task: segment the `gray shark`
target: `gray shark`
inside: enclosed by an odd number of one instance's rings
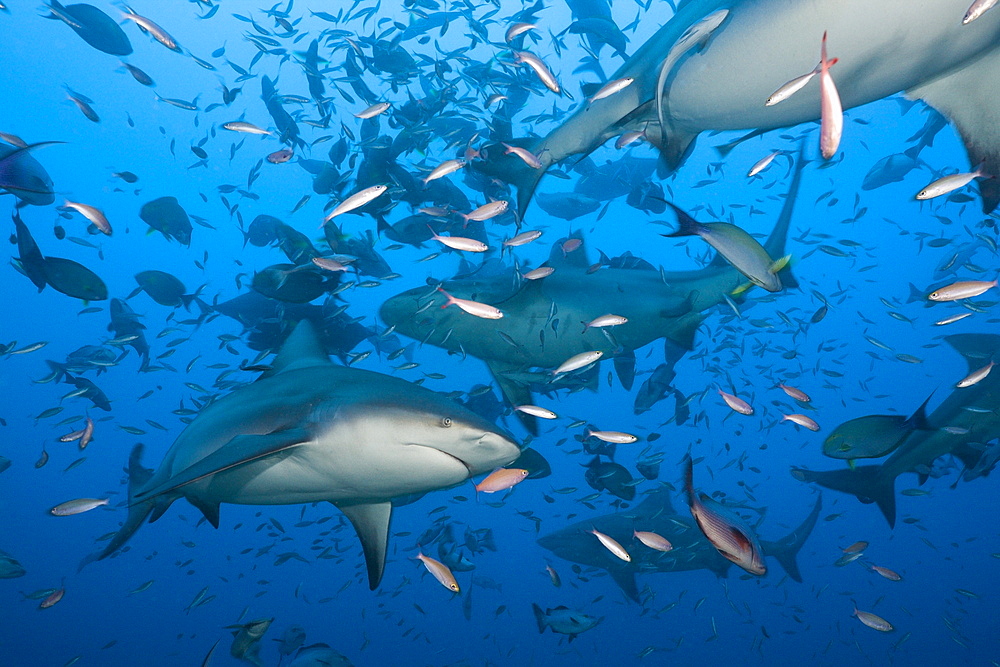
[[[967,471],[979,470],[979,475],[986,475],[992,466],[976,466],[987,453],[970,443],[986,443],[1000,436],[1000,374],[990,373],[986,378],[971,386],[955,389],[927,418],[925,428],[915,428],[889,457],[881,465],[863,465],[850,469],[821,471],[793,468],[792,475],[801,481],[816,483],[824,487],[854,495],[863,503],[877,503],[890,526],[894,526],[896,515],[895,480],[901,474],[911,472],[919,474],[921,484],[926,480],[931,464],[940,457],[951,453],[963,462]],[[991,334],[957,334],[945,337],[945,341],[967,360],[970,372],[984,367],[993,360],[1000,360],[1000,336]]]
[[[706,569],[721,577],[726,577],[731,565],[704,536],[688,513],[677,514],[672,505],[668,487],[660,487],[634,508],[621,512],[584,520],[537,539],[538,544],[560,558],[577,564],[606,570],[629,598],[638,603],[639,594],[635,579],[636,574],[664,572],[676,572]],[[803,581],[795,557],[813,529],[822,506],[822,497],[818,495],[813,509],[803,522],[789,534],[775,542],[760,540],[764,555],[775,557],[790,577],[798,582]],[[666,552],[656,551],[645,546],[633,537],[633,531],[651,531],[668,540],[674,548]],[[589,531],[594,529],[610,536],[621,544],[631,556],[631,562],[626,562],[613,555]]]
[[[911,99],[921,99],[953,121],[965,141],[971,164],[984,164],[987,173],[1000,174],[1000,111],[993,95],[1000,80],[1000,12],[988,13],[970,25],[961,25],[969,0],[928,0],[914,13],[912,0],[819,0],[807,3],[784,0],[693,0],[680,4],[677,13],[608,79],[632,78],[635,82],[616,94],[579,107],[574,114],[540,140],[516,140],[539,157],[543,168],[533,170],[513,155],[504,155],[501,147],[487,146],[486,161],[475,166],[518,187],[518,209],[522,216],[546,168],[571,156],[588,154],[610,138],[631,130],[645,130],[648,141],[658,146],[668,167],[679,167],[699,132],[709,130],[774,129],[817,120],[820,114],[819,85],[814,81],[792,98],[773,106],[764,106],[768,97],[786,82],[811,71],[818,63],[821,37],[828,32],[830,56],[840,59],[833,75],[845,110],[904,91]],[[992,211],[1000,200],[1000,181],[986,180],[980,182],[984,211]],[[723,21],[705,27],[702,18],[724,16]]]
[[[388,299],[381,308],[381,318],[399,333],[456,353],[467,353],[486,362],[508,401],[514,405],[531,404],[531,391],[521,380],[529,368],[554,369],[575,354],[596,350],[616,359],[616,369],[634,362],[634,351],[662,337],[667,341],[666,359],[675,361],[681,356],[672,348],[692,349],[694,335],[705,317],[704,312],[726,302],[731,292],[747,280],[720,256],[704,269],[680,272],[657,271],[645,263],[645,268],[604,268],[591,272],[582,248],[564,256],[557,243],[547,264],[557,269],[545,279],[521,282],[516,272],[485,276],[483,270],[464,278],[443,283],[444,289],[453,296],[489,303],[504,312],[501,320],[483,320],[453,308],[441,308],[445,298],[431,287],[416,288]],[[764,246],[771,257],[782,257],[800,183],[804,160],[800,155],[794,176],[778,220]],[[581,332],[580,323],[610,312],[629,319],[609,333],[592,327]],[[782,275],[785,284],[795,284],[786,270]],[[533,429],[531,417],[524,422]]]
[[[207,520],[218,527],[220,503],[276,505],[328,501],[339,507],[354,525],[363,546],[371,589],[377,587],[383,574],[393,500],[451,486],[514,461],[521,451],[512,437],[488,421],[442,395],[400,379],[373,372],[332,365],[311,323],[303,320],[290,335],[269,369],[257,380],[208,405],[174,442],[155,473],[140,466],[141,444],[133,452],[129,466],[129,514],[124,524],[102,553],[85,561],[107,557],[120,548],[151,513],[154,521],[176,500],[183,497],[204,513]]]

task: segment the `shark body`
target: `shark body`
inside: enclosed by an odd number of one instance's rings
[[[379,584],[384,567],[393,500],[452,486],[516,460],[521,450],[511,437],[493,424],[442,395],[397,378],[362,370],[332,365],[310,322],[302,321],[289,337],[269,370],[259,379],[208,405],[174,442],[155,473],[140,466],[141,445],[130,459],[129,515],[122,528],[97,558],[104,558],[120,548],[151,513],[154,521],[176,500],[184,497],[218,527],[220,503],[276,505],[329,501],[341,509],[353,524],[363,545],[372,590]]]
[[[541,140],[517,140],[539,157],[543,167],[534,170],[491,145],[478,168],[518,187],[518,212],[523,216],[538,182],[549,166],[575,156],[588,154],[612,137],[632,130],[645,131],[647,139],[659,148],[668,168],[679,167],[699,133],[710,130],[769,130],[818,120],[821,115],[818,80],[780,104],[765,106],[766,99],[786,82],[812,71],[818,61],[821,37],[828,32],[830,55],[839,59],[833,75],[845,110],[903,92],[936,108],[956,125],[967,147],[972,165],[983,164],[987,174],[1000,173],[1000,111],[992,95],[1000,81],[1000,13],[987,14],[969,25],[962,25],[967,0],[822,0],[810,3],[787,0],[695,0],[681,4],[676,14],[629,58],[608,80],[632,78],[633,83],[616,94],[581,107]],[[985,212],[992,211],[1000,201],[1000,183],[984,180],[980,185]],[[705,19],[716,18],[705,29]]]

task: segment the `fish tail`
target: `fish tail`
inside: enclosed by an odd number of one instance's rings
[[[539,633],[543,633],[547,624],[546,623],[545,614],[541,608],[535,603],[532,603],[532,607],[536,621]]]
[[[792,476],[801,481],[818,484],[826,488],[854,495],[864,504],[876,503],[891,527],[894,527],[896,515],[895,490],[895,477],[881,475],[881,465],[866,465],[850,469],[826,471],[814,471],[798,468],[792,468]]]
[[[670,202],[666,202],[675,212],[677,219],[678,229],[671,233],[661,235],[669,238],[676,237],[693,236],[698,234],[702,230],[702,226],[686,212]]]
[[[146,520],[157,505],[171,502],[160,498],[137,502],[132,501],[138,490],[146,485],[153,475],[153,471],[142,466],[141,461],[144,445],[140,443],[135,445],[130,455],[128,465],[128,493],[129,501],[128,514],[122,526],[102,551],[87,556],[79,565],[78,571],[83,569],[89,563],[107,558],[124,546],[131,537]]]
[[[796,558],[803,545],[810,535],[816,523],[822,508],[822,495],[819,494],[812,510],[803,522],[790,533],[776,542],[760,541],[765,555],[774,556],[790,578],[797,582],[802,582],[802,578]]]

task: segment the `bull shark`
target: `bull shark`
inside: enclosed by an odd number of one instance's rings
[[[676,349],[691,350],[695,333],[705,318],[704,312],[725,302],[746,279],[720,255],[704,269],[679,272],[656,271],[652,266],[638,261],[636,268],[603,268],[592,272],[582,248],[565,256],[557,242],[547,263],[557,270],[545,279],[517,283],[517,272],[489,275],[483,269],[461,279],[444,281],[443,288],[452,296],[490,303],[503,311],[502,320],[484,320],[452,308],[442,309],[443,297],[431,287],[415,288],[386,300],[380,311],[381,319],[399,333],[456,353],[467,353],[486,362],[507,400],[513,405],[531,404],[531,391],[521,379],[529,368],[554,369],[575,354],[598,350],[614,358],[625,389],[631,389],[631,378],[621,368],[634,367],[634,351],[661,338],[666,339],[666,359],[676,361],[681,356]],[[782,257],[801,180],[804,160],[800,154],[790,188],[775,226],[763,246],[771,257]],[[626,317],[629,321],[607,334],[593,327],[582,332],[579,325],[608,312]],[[526,426],[534,432],[533,418],[517,413]],[[787,269],[782,274],[785,285],[795,285]]]
[[[270,368],[259,379],[208,405],[179,435],[155,473],[141,465],[142,444],[135,447],[129,462],[129,512],[124,524],[103,551],[83,562],[104,558],[117,551],[148,518],[158,519],[176,499],[185,498],[218,528],[220,503],[274,505],[330,501],[348,517],[362,542],[371,590],[377,587],[383,574],[393,500],[456,485],[516,460],[521,451],[513,438],[490,422],[440,394],[408,382],[374,372],[332,365],[310,321],[302,320],[283,345]]]
[[[672,505],[669,488],[661,486],[633,509],[581,521],[538,539],[538,544],[560,558],[577,564],[606,570],[626,595],[634,601],[640,602],[635,577],[637,573],[676,572],[706,569],[721,577],[726,577],[731,565],[705,537],[689,514],[677,514]],[[813,529],[822,506],[822,497],[818,496],[807,518],[792,532],[777,541],[760,540],[764,555],[774,557],[794,581],[802,582],[796,556]],[[651,531],[668,540],[674,548],[666,552],[655,551],[643,545],[633,537],[633,531]],[[598,542],[589,531],[595,529],[621,543],[631,556],[631,563],[619,559]]]
[[[633,78],[633,83],[618,93],[581,107],[544,138],[514,141],[537,155],[542,167],[535,170],[497,146],[488,146],[484,161],[473,166],[516,186],[518,212],[522,217],[545,169],[572,156],[588,154],[612,137],[631,130],[644,131],[648,140],[659,148],[666,165],[673,170],[681,164],[699,133],[708,130],[769,130],[817,120],[820,114],[819,85],[815,82],[781,104],[765,107],[765,100],[784,83],[813,70],[818,60],[821,37],[828,32],[830,55],[839,59],[834,77],[845,110],[902,92],[935,108],[955,124],[967,147],[971,164],[983,164],[986,173],[1000,174],[1000,110],[994,102],[1000,67],[1000,12],[988,13],[970,25],[961,25],[969,0],[930,0],[915,13],[911,0],[820,0],[803,4],[781,0],[691,0],[680,4],[675,15],[608,79]],[[1000,180],[980,181],[984,212],[991,212],[1000,201]]]
[[[984,476],[992,466],[976,466],[985,452],[970,443],[986,443],[1000,436],[1000,374],[989,373],[982,381],[970,386],[956,389],[927,417],[925,428],[915,428],[883,463],[876,465],[863,465],[843,470],[815,471],[794,467],[791,473],[796,479],[854,495],[863,503],[876,503],[892,528],[895,524],[896,514],[895,481],[899,475],[910,472],[917,473],[922,484],[927,478],[927,472],[934,461],[950,453],[963,462],[967,471],[977,470]],[[970,372],[985,367],[991,360],[1000,360],[1000,334],[956,334],[943,338],[949,345],[966,359]]]

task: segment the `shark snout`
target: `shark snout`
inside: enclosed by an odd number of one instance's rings
[[[465,462],[472,475],[476,475],[490,472],[496,468],[509,464],[520,455],[520,447],[511,436],[497,432],[486,432],[478,440],[468,453]]]

